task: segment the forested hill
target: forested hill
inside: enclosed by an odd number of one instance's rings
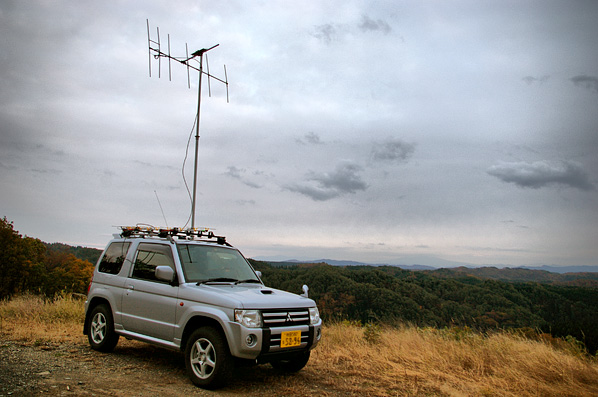
[[[504,281],[521,282],[534,282],[564,285],[598,287],[598,266],[558,267],[545,266],[541,268],[518,267],[514,268],[506,267],[481,266],[477,267],[467,266],[436,268],[430,266],[410,265],[385,265],[381,264],[373,265],[359,262],[347,261],[339,261],[324,259],[315,262],[285,261],[260,261],[274,267],[307,266],[318,264],[325,264],[342,267],[363,268],[376,268],[392,273],[394,269],[420,271],[436,277],[447,278],[458,278],[471,277]]]
[[[598,288],[598,273],[593,272],[573,273],[556,273],[543,270],[535,270],[523,268],[509,268],[483,267],[476,268],[460,267],[455,268],[447,268],[432,270],[425,270],[422,272],[435,277],[446,278],[465,278],[472,277],[482,279],[489,279],[513,282],[531,282],[546,283],[558,285],[579,286],[594,287]]]
[[[251,260],[254,267],[262,272],[265,284],[272,287],[299,293],[303,284],[309,285],[309,296],[316,301],[324,320],[350,320],[391,324],[404,321],[420,326],[447,327],[469,327],[482,330],[503,329],[514,329],[524,332],[533,332],[537,330],[559,337],[572,336],[585,343],[590,351],[595,352],[598,348],[598,288],[559,286],[534,282],[508,282],[463,275],[459,277],[438,277],[431,272],[409,271],[394,267],[341,267],[324,264],[316,264],[275,267],[268,263]]]
[[[93,248],[78,246],[71,246],[66,244],[58,243],[44,243],[49,251],[54,252],[61,252],[71,254],[78,258],[89,262],[95,265],[101,254],[103,250]]]

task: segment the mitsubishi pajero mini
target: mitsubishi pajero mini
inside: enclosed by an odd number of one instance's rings
[[[159,229],[139,226],[121,228],[122,232],[109,242],[99,259],[95,268],[85,304],[85,317],[84,330],[93,349],[105,352],[113,350],[121,336],[184,352],[186,368],[191,381],[198,386],[208,388],[221,387],[231,377],[236,362],[267,363],[282,370],[293,372],[302,369],[309,360],[310,352],[320,340],[322,323],[315,302],[307,297],[307,289],[300,295],[266,287],[261,280],[260,276],[238,250],[227,243],[225,238],[206,230]]]

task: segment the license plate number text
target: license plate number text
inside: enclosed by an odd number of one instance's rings
[[[281,333],[281,348],[293,347],[300,346],[301,342],[301,331],[287,331]]]

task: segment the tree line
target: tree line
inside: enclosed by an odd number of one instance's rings
[[[29,292],[51,297],[58,293],[78,293],[85,294],[92,275],[94,266],[91,261],[77,257],[72,251],[93,257],[97,258],[102,251],[86,248],[79,249],[60,244],[47,244],[38,239],[20,235],[14,228],[13,224],[4,217],[0,222],[0,300],[15,294]]]
[[[325,263],[279,267],[263,262],[251,260],[252,265],[262,272],[264,282],[269,286],[293,292],[300,292],[303,284],[308,284],[310,297],[316,300],[322,316],[325,320],[345,320],[388,324],[409,323],[418,326],[447,327],[468,327],[483,331],[506,329],[544,333],[557,337],[572,336],[585,344],[589,351],[595,353],[598,348],[598,288],[561,286],[531,282],[509,282],[459,275],[451,278],[445,273],[435,277],[434,272],[410,271],[391,266],[377,267],[359,266],[337,267]]]

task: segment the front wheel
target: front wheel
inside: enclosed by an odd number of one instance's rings
[[[284,360],[276,360],[271,362],[272,367],[278,370],[291,373],[296,372],[302,369],[306,365],[309,360],[310,356],[310,352],[308,351],[296,355]]]
[[[90,317],[90,323],[88,329],[88,340],[91,347],[95,350],[106,352],[112,351],[118,342],[119,336],[114,330],[114,324],[111,309],[106,305],[99,305],[92,310]]]
[[[185,362],[188,375],[193,383],[198,386],[207,389],[214,389],[223,386],[226,381],[231,377],[233,368],[233,361],[229,351],[225,338],[215,329],[211,327],[201,327],[194,331],[189,338],[185,350]]]

